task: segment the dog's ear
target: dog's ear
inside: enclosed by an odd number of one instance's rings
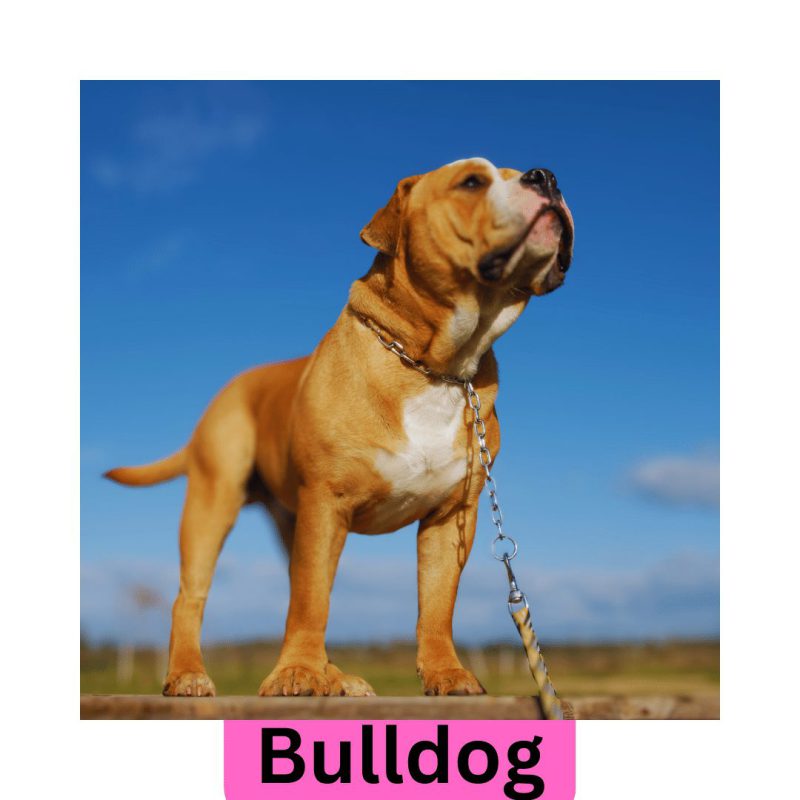
[[[361,230],[360,235],[363,242],[387,255],[392,256],[396,253],[401,227],[401,223],[408,196],[413,187],[422,176],[416,175],[401,180],[398,184],[395,191],[387,204],[375,214],[369,223]]]

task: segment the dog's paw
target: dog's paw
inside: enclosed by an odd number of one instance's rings
[[[182,696],[193,697],[216,696],[216,690],[215,685],[208,675],[202,672],[186,672],[182,673],[169,674],[164,681],[162,692],[163,696]]]
[[[330,687],[330,694],[333,696],[352,696],[356,697],[375,696],[375,692],[369,683],[359,676],[343,673],[339,668],[334,665],[329,663],[326,668],[326,675],[328,679]]]
[[[262,696],[326,696],[331,694],[330,684],[324,673],[302,665],[277,668],[261,683],[258,694]]]
[[[425,695],[478,695],[486,693],[484,688],[471,672],[462,668],[450,668],[441,670],[425,671],[422,678]]]

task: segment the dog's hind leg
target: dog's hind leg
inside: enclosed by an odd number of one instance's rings
[[[215,694],[215,688],[204,667],[200,644],[203,613],[217,560],[225,539],[235,521],[244,498],[243,489],[225,478],[213,477],[197,472],[190,475],[180,534],[181,571],[179,592],[173,607],[169,654],[169,666],[163,689],[165,696],[206,696]]]
[[[238,382],[234,381],[215,398],[198,424],[186,453],[188,485],[180,528],[180,550],[181,562],[179,591],[173,607],[168,670],[162,693],[172,696],[202,696],[215,694],[215,687],[205,670],[200,646],[202,618],[218,556],[246,498],[246,486],[253,469],[255,454],[255,424]]]

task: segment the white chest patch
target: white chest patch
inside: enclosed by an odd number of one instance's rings
[[[460,433],[466,429],[464,392],[460,386],[451,384],[435,384],[406,401],[403,411],[403,429],[406,439],[394,453],[381,449],[376,456],[375,467],[380,474],[391,486],[390,494],[382,504],[373,525],[392,529],[411,518],[423,516],[440,504],[466,476],[467,464],[466,448],[457,446]]]

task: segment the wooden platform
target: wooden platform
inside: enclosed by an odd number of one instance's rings
[[[542,719],[542,710],[535,697],[371,697],[359,698],[337,697],[289,697],[263,698],[252,696],[234,696],[207,698],[181,698],[150,695],[81,695],[81,719],[287,719],[397,719]]]

